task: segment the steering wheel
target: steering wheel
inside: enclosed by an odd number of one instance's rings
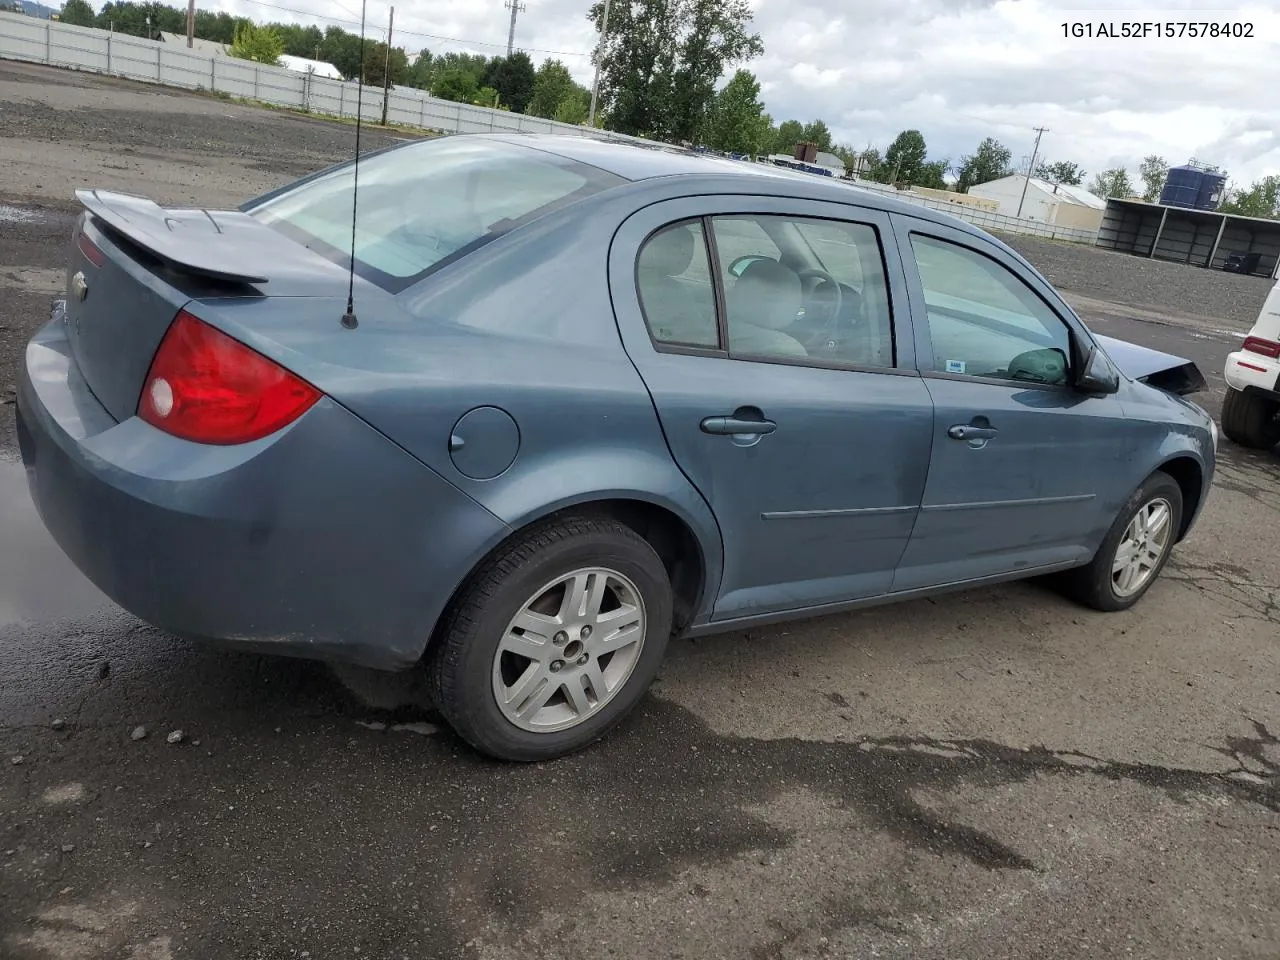
[[[813,337],[814,342],[823,341],[832,342],[835,338],[835,333],[843,308],[844,297],[841,285],[829,272],[824,269],[816,267],[810,267],[799,271],[798,275],[803,280],[817,279],[830,284],[835,293],[834,303],[829,309],[828,318],[819,331],[815,331]]]

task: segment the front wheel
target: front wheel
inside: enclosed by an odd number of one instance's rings
[[[1224,399],[1221,418],[1222,433],[1235,444],[1256,449],[1270,449],[1280,442],[1280,422],[1276,418],[1280,404],[1266,396],[1253,393],[1247,393],[1228,387]]]
[[[1068,573],[1065,582],[1069,594],[1084,605],[1106,612],[1125,610],[1137,603],[1162,571],[1181,528],[1183,499],[1180,487],[1168,474],[1156,471],[1131,496],[1113,524],[1090,564]]]
[[[598,740],[631,711],[652,682],[661,663],[672,627],[672,593],[665,567],[649,543],[626,526],[608,519],[571,518],[546,524],[525,534],[479,570],[450,609],[427,663],[436,706],[459,735],[478,750],[499,759],[518,761],[548,760],[563,756]]]

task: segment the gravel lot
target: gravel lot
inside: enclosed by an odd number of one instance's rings
[[[516,768],[482,762],[436,725],[412,675],[390,677],[186,645],[126,616],[77,575],[43,533],[12,455],[13,365],[62,280],[74,189],[87,184],[147,193],[159,201],[228,206],[348,153],[352,128],[107,79],[0,62],[0,706],[0,956],[17,960],[273,960],[365,956],[380,960],[643,957],[754,960],[1065,957],[1266,958],[1280,956],[1280,585],[1270,536],[1280,512],[1276,458],[1223,447],[1216,484],[1200,526],[1138,609],[1112,616],[1083,611],[1034,584],[1019,584],[675,645],[652,696],[609,743],[558,764]],[[1195,358],[1215,389],[1199,400],[1218,409],[1222,359],[1261,305],[1268,283],[1045,241],[1010,238],[1104,332]]]

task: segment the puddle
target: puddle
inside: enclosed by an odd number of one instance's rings
[[[43,221],[44,217],[38,212],[0,203],[0,223],[31,223]]]
[[[61,551],[46,530],[36,513],[28,491],[24,468],[20,463],[0,458],[0,545],[0,627],[25,622],[37,622],[85,615],[111,605],[110,601],[80,573]]]

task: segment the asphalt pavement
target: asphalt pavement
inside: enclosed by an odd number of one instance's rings
[[[85,170],[102,185],[145,190],[171,202],[235,203],[341,151],[346,127],[90,77],[0,65],[0,626],[0,957],[243,960],[287,958],[686,958],[690,960],[911,957],[993,960],[1018,957],[1275,958],[1280,952],[1280,586],[1272,531],[1280,508],[1280,459],[1223,444],[1216,485],[1199,526],[1137,609],[1109,616],[1078,608],[1039,584],[1018,584],[674,645],[653,693],[609,741],[559,763],[516,767],[481,760],[436,721],[415,674],[389,675],[223,651],[170,638],[117,609],[67,563],[33,513],[12,439],[13,364],[62,281],[73,189]],[[1211,383],[1200,401],[1218,414],[1223,360],[1260,304],[1265,284],[1064,245],[1030,245],[1096,330],[1195,359]],[[1200,288],[1240,280],[1218,313]],[[47,169],[14,171],[14,158],[48,156]],[[1170,283],[1202,293],[1175,298]]]

